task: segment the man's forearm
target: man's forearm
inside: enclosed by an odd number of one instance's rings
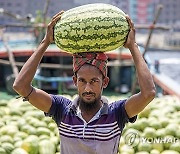
[[[131,54],[132,54],[135,66],[137,72],[138,80],[141,92],[142,93],[144,97],[149,97],[151,94],[154,95],[155,89],[154,83],[152,77],[152,76],[148,68],[146,63],[145,63],[144,59],[141,54],[138,48],[137,44],[135,44],[130,48]]]
[[[25,96],[28,94],[31,87],[31,83],[33,79],[36,72],[38,66],[42,58],[44,53],[49,45],[48,43],[43,40],[42,41],[37,49],[31,56],[24,65],[21,70],[13,85],[13,87],[20,95]]]

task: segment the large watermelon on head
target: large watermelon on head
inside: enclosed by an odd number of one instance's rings
[[[108,4],[97,3],[93,4],[83,5],[69,10],[62,14],[61,19],[57,23],[54,28],[54,37],[56,45],[61,49],[67,52],[73,53],[82,52],[104,52],[113,50],[124,45],[129,31],[129,26],[125,16],[124,12],[118,8]]]

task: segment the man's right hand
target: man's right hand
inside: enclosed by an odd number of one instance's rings
[[[126,19],[130,27],[130,31],[129,32],[128,37],[124,45],[124,47],[130,49],[131,52],[131,49],[135,46],[137,46],[135,39],[135,30],[133,21],[131,20],[129,16],[126,16]]]
[[[50,44],[54,42],[54,27],[57,22],[57,21],[61,19],[61,15],[65,12],[63,11],[60,12],[53,16],[53,17],[48,25],[47,30],[45,36],[43,40],[47,43]]]

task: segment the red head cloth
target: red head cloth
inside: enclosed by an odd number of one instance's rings
[[[97,67],[102,73],[105,78],[107,75],[107,62],[108,56],[107,58],[106,54],[102,53],[92,52],[84,52],[82,53],[77,53],[73,54],[73,70],[75,74],[84,64],[89,64]]]

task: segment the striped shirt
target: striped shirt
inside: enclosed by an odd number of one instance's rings
[[[108,104],[107,98],[103,97],[101,98],[103,105],[93,118],[88,122],[84,120],[78,108],[77,102],[78,98],[73,101],[61,96],[55,95],[51,95],[52,99],[52,105],[48,113],[45,112],[46,116],[50,116],[54,119],[57,124],[59,130],[61,147],[60,146],[61,154],[116,154],[118,151],[118,147],[122,131],[124,127],[127,122],[135,122],[137,116],[129,119],[124,106],[126,100],[121,100],[117,101]]]

